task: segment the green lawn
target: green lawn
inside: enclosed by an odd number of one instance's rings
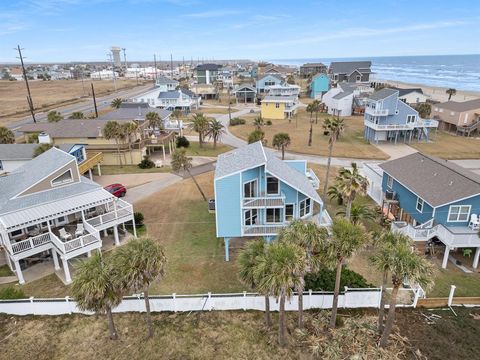
[[[12,276],[14,275],[8,266],[9,265],[5,265],[7,264],[0,266],[0,277],[5,277]]]
[[[451,285],[456,285],[455,296],[464,297],[480,297],[480,274],[478,273],[467,274],[458,269],[450,262],[447,269],[442,269],[438,265],[438,272],[436,276],[434,287],[426,293],[428,297],[448,297],[450,291]]]
[[[190,141],[190,147],[186,148],[188,156],[198,156],[215,157],[222,153],[232,150],[232,147],[222,144],[218,144],[215,150],[212,143],[207,143],[203,144],[203,148],[200,147],[198,142]]]

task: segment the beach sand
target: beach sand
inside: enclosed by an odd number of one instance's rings
[[[449,96],[446,92],[447,88],[429,86],[420,84],[405,83],[403,82],[392,80],[385,80],[375,79],[374,82],[386,83],[390,85],[399,88],[422,88],[424,94],[429,95],[431,100],[442,102],[448,101],[448,96]],[[460,90],[457,89],[456,94],[450,99],[453,101],[461,102],[470,100],[480,98],[480,92]]]

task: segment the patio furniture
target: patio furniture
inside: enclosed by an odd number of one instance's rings
[[[28,235],[31,237],[37,236],[40,235],[40,229],[38,228],[36,228],[34,229],[30,231],[29,231]]]
[[[66,228],[61,228],[59,231],[60,238],[65,241],[68,240],[70,240],[72,237],[73,236],[64,229]]]
[[[75,237],[78,237],[83,235],[84,233],[84,227],[82,223],[78,223],[75,232]]]
[[[479,227],[480,223],[479,218],[477,214],[471,214],[470,222],[469,223],[468,227],[469,227],[473,230],[477,230]]]

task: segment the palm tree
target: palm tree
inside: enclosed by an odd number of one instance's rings
[[[313,104],[314,103],[311,103],[307,105],[306,111],[310,113],[310,126],[308,142],[308,146],[310,146],[312,145],[313,129],[313,125],[312,118],[314,111],[315,113],[315,108]]]
[[[360,204],[355,202],[351,204],[351,209],[350,218],[353,224],[358,224],[364,221],[375,221],[377,213],[370,207],[366,204]],[[336,215],[346,216],[346,209],[338,211]]]
[[[172,155],[171,166],[173,171],[177,172],[181,170],[188,173],[194,182],[197,188],[203,197],[204,201],[208,201],[207,200],[206,196],[193,175],[190,171],[192,167],[191,158],[186,155],[186,149],[182,148],[175,150]]]
[[[158,113],[153,111],[146,113],[145,118],[147,122],[148,120],[148,126],[154,130],[155,132],[155,129],[162,130],[163,123]]]
[[[336,184],[335,184],[331,186],[330,186],[327,195],[328,193],[329,198],[332,200],[336,199],[338,205],[343,205],[343,195],[339,188],[340,187]]]
[[[111,107],[115,109],[121,108],[120,107],[123,101],[121,98],[114,98],[111,102]]]
[[[307,272],[317,272],[320,268],[320,260],[319,255],[321,251],[328,234],[325,229],[320,228],[315,224],[311,222],[304,222],[300,220],[294,220],[285,228],[279,233],[279,241],[282,242],[292,243],[297,245],[304,251],[305,267],[303,268],[299,268],[298,276],[300,281],[298,281],[296,290],[298,294],[299,315],[298,322],[298,327],[303,329],[303,294],[305,286],[305,281],[304,279]]]
[[[9,129],[7,127],[1,126],[0,127],[0,144],[13,144],[15,141],[15,136],[13,132]]]
[[[115,141],[117,148],[117,153],[120,165],[122,167],[123,165],[121,157],[120,148],[120,142],[124,137],[124,133],[122,130],[121,126],[118,122],[110,120],[105,125],[102,131],[105,138],[105,139],[110,140],[115,140]]]
[[[265,135],[263,131],[261,130],[255,130],[249,134],[248,139],[248,144],[250,144],[258,141],[262,141],[263,144]]]
[[[83,112],[79,111],[76,111],[72,113],[69,117],[69,119],[84,119],[84,115]]]
[[[381,289],[382,293],[378,316],[378,331],[381,335],[384,329],[384,318],[386,297],[385,294],[389,271],[389,259],[392,252],[391,247],[400,244],[404,244],[406,245],[411,243],[410,238],[400,233],[387,231],[389,232],[380,233],[376,242],[379,247],[378,251],[369,259],[373,266],[382,272],[382,284]]]
[[[53,110],[48,113],[47,118],[48,122],[58,122],[64,119],[60,112]]]
[[[255,130],[260,131],[265,124],[265,123],[262,117],[260,116],[259,116],[254,119],[253,124],[255,128]]]
[[[197,113],[193,118],[192,122],[194,131],[198,132],[199,140],[199,145],[201,149],[203,147],[204,137],[209,127],[209,122],[207,118],[201,113]]]
[[[156,280],[164,276],[167,261],[164,250],[162,247],[149,238],[143,238],[130,241],[125,245],[117,249],[113,255],[113,262],[121,288],[125,289],[129,289],[136,292],[143,291],[146,310],[146,318],[148,329],[148,337],[153,337],[153,325],[150,312],[149,291],[150,285]]]
[[[340,170],[338,175],[336,179],[339,189],[343,195],[343,199],[347,201],[346,210],[346,218],[350,220],[352,204],[358,194],[366,194],[368,186],[368,179],[360,174],[356,162],[351,164],[352,170],[344,168]]]
[[[239,271],[239,278],[245,285],[253,289],[257,289],[258,281],[263,278],[265,274],[255,274],[255,267],[257,266],[259,258],[264,255],[266,248],[266,244],[264,240],[261,239],[248,242],[246,246],[240,253],[238,257],[237,264]],[[267,291],[265,294],[265,325],[270,328],[272,324],[270,313],[270,295]]]
[[[376,264],[379,266],[388,268],[390,273],[393,286],[386,323],[380,341],[380,347],[386,347],[388,343],[388,338],[391,332],[395,319],[395,312],[398,292],[401,284],[407,278],[411,284],[417,284],[423,287],[426,287],[432,284],[434,271],[433,266],[427,259],[417,254],[408,244],[400,243],[394,246],[391,246],[389,254],[384,265]]]
[[[286,133],[279,133],[274,135],[272,145],[278,149],[282,151],[282,160],[284,160],[285,150],[285,148],[289,146],[291,141],[290,136]]]
[[[258,287],[262,293],[269,293],[278,298],[279,302],[279,327],[278,339],[280,346],[285,346],[285,332],[286,328],[285,315],[285,303],[287,298],[291,298],[294,288],[298,288],[300,279],[298,275],[306,266],[305,261],[304,252],[298,245],[291,243],[277,241],[267,247],[264,255],[259,257],[258,263],[254,270],[254,276],[259,280]]]
[[[118,339],[118,335],[115,326],[112,313],[112,309],[120,304],[122,300],[122,294],[120,288],[112,281],[113,277],[112,265],[107,259],[103,259],[100,253],[95,253],[92,257],[80,263],[76,270],[71,289],[71,293],[75,300],[79,309],[85,311],[90,311],[107,315],[109,331],[111,339]]]
[[[327,167],[323,192],[324,195],[327,194],[328,185],[332,154],[333,152],[333,147],[336,142],[344,130],[344,120],[339,118],[330,119],[325,119],[323,124],[324,134],[329,137],[328,144],[329,153],[328,156]]]
[[[315,124],[318,124],[318,113],[319,113],[321,108],[321,104],[319,100],[315,100],[310,104],[312,104],[313,110],[313,111],[315,114]]]
[[[34,153],[33,156],[36,157],[52,148],[53,146],[52,144],[46,143],[42,143],[44,144],[40,144],[34,149]]]
[[[123,134],[123,135],[127,142],[131,160],[132,165],[133,164],[133,160],[132,147],[131,149],[132,143],[132,135],[135,135],[137,131],[138,127],[137,123],[133,122],[127,122],[120,125],[120,130]]]
[[[205,135],[212,139],[213,139],[213,148],[216,149],[217,142],[220,141],[222,135],[225,133],[224,126],[221,122],[216,119],[211,119],[209,122],[208,126],[208,130],[207,130]]]
[[[171,116],[176,119],[180,119],[182,116],[182,111],[178,109],[174,109],[176,110],[173,110]]]
[[[456,95],[456,89],[452,88],[450,88],[446,90],[446,93],[449,95],[448,100],[449,101],[451,100],[452,96]]]
[[[335,327],[336,321],[341,274],[342,267],[344,260],[350,258],[359,247],[367,241],[367,234],[363,226],[354,224],[344,218],[334,218],[331,230],[331,235],[325,245],[322,252],[324,263],[328,266],[332,268],[336,267],[336,276],[330,324],[331,329]]]

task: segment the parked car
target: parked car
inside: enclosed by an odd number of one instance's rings
[[[117,183],[115,184],[111,184],[104,187],[104,189],[111,193],[113,195],[117,197],[124,197],[127,191],[126,187],[121,184]]]

